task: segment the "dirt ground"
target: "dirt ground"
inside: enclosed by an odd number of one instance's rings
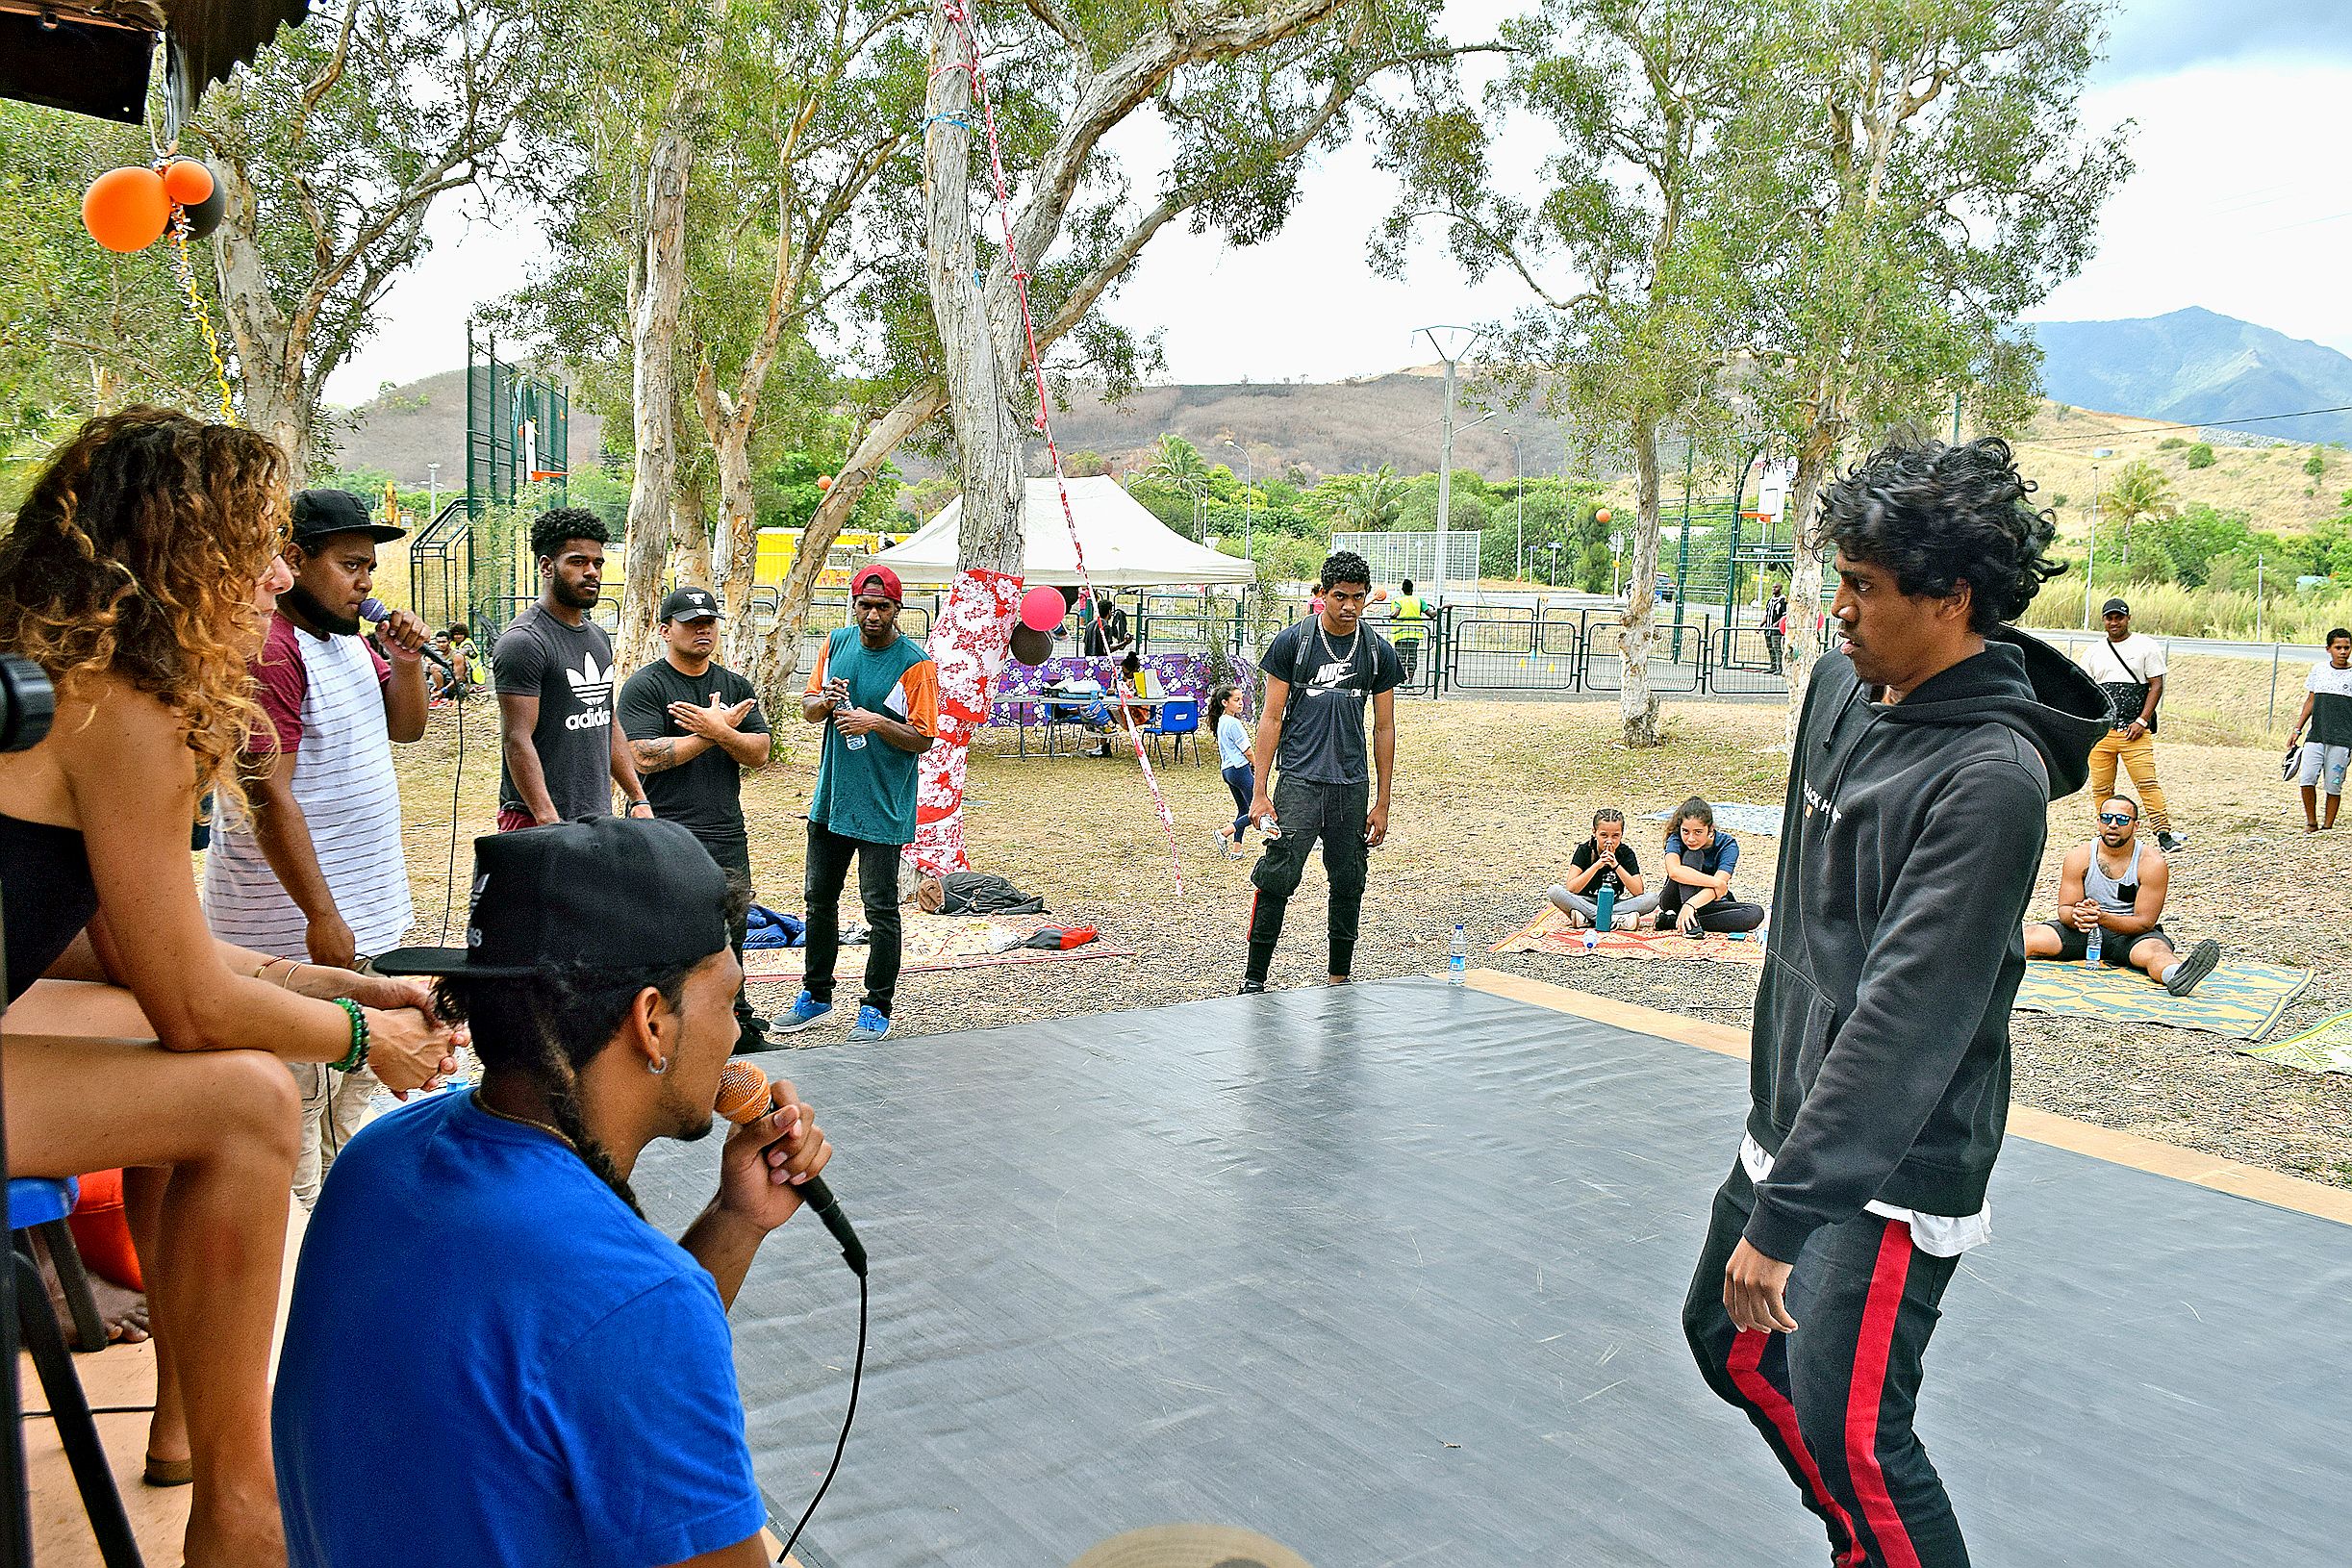
[[[1441,971],[1454,923],[1467,925],[1475,961],[1722,1024],[1747,1020],[1757,976],[1729,965],[1565,961],[1546,955],[1486,955],[1484,948],[1531,918],[1601,804],[1626,811],[1637,849],[1651,853],[1663,826],[1642,820],[1696,792],[1717,800],[1778,804],[1784,765],[1780,706],[1669,703],[1664,747],[1631,753],[1617,744],[1614,704],[1447,701],[1404,704],[1390,842],[1374,854],[1355,973],[1364,979]],[[1250,897],[1249,863],[1220,858],[1212,835],[1231,811],[1213,750],[1158,769],[1175,819],[1184,886],[1177,893],[1167,841],[1133,760],[1016,758],[1011,735],[988,735],[974,752],[966,831],[975,868],[1007,876],[1068,922],[1089,923],[1140,957],[911,975],[901,980],[895,1033],[923,1035],[1229,994],[1238,983]],[[2161,742],[2161,775],[2189,847],[2177,861],[2166,927],[2188,940],[2216,936],[2226,950],[2314,969],[2316,978],[2273,1031],[2283,1036],[2352,1006],[2342,890],[2352,883],[2352,828],[2308,838],[2257,708],[2216,691],[2212,721],[2177,726],[2208,744]],[[2013,1020],[2017,1101],[2339,1186],[2352,1187],[2352,1078],[2314,1077],[2235,1053],[2233,1041],[2201,1032],[2017,1013]],[[456,777],[459,712],[437,711],[427,739],[400,753],[419,941],[438,939],[456,808],[454,926],[462,927],[472,835],[491,830],[497,766],[495,708],[479,700],[464,710],[464,776]],[[791,723],[776,762],[745,781],[760,900],[798,911],[806,809],[815,774],[814,733]],[[1320,866],[1313,866],[1292,908],[1273,984],[1320,983],[1325,905]],[[2054,897],[2058,847],[2088,837],[2087,809],[2079,796],[2053,808],[2042,902]],[[1745,834],[1740,893],[1766,898],[1777,841]],[[754,991],[767,1011],[789,1003],[787,988]]]

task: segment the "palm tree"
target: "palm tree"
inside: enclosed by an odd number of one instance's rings
[[[1202,534],[1202,499],[1209,485],[1209,469],[1196,446],[1184,438],[1172,433],[1163,433],[1157,443],[1157,456],[1146,475],[1170,485],[1191,498],[1193,505],[1196,539]]]
[[[1325,480],[1312,493],[1316,505],[1334,520],[1355,531],[1383,532],[1391,530],[1401,516],[1405,490],[1389,464],[1371,473],[1335,475]]]
[[[2105,507],[2118,519],[2122,530],[2121,569],[2128,582],[2130,532],[2134,522],[2170,519],[2178,511],[2169,481],[2152,463],[2139,459],[2119,469],[2102,500]]]

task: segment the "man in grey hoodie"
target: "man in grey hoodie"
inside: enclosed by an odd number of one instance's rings
[[[1829,488],[1813,544],[1836,550],[1835,647],[1814,669],[1792,758],[1774,901],[1774,936],[1754,1016],[1750,1112],[1737,1159],[1713,1202],[1710,1227],[1683,1310],[1685,1332],[1710,1387],[1748,1415],[1827,1529],[1838,1568],[1959,1568],[1969,1560],[1948,1496],[1910,1427],[1925,1348],[1960,1252],[1990,1236],[1985,1188],[2005,1128],[2011,1068],[2008,1019],[2025,964],[2020,933],[2044,845],[2047,802],[2079,790],[2108,718],[2104,694],[2061,654],[2007,626],[2060,569],[2045,556],[2054,532],[2002,442],[1887,446]]]

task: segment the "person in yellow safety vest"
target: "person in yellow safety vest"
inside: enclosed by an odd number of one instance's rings
[[[1400,593],[1393,601],[1391,642],[1403,667],[1404,684],[1409,687],[1413,683],[1426,622],[1432,618],[1434,606],[1426,598],[1417,594],[1411,579],[1402,581]]]

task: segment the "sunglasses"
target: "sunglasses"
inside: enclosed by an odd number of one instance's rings
[[[2129,814],[2099,813],[2096,820],[2106,825],[2128,825],[2137,820]]]

